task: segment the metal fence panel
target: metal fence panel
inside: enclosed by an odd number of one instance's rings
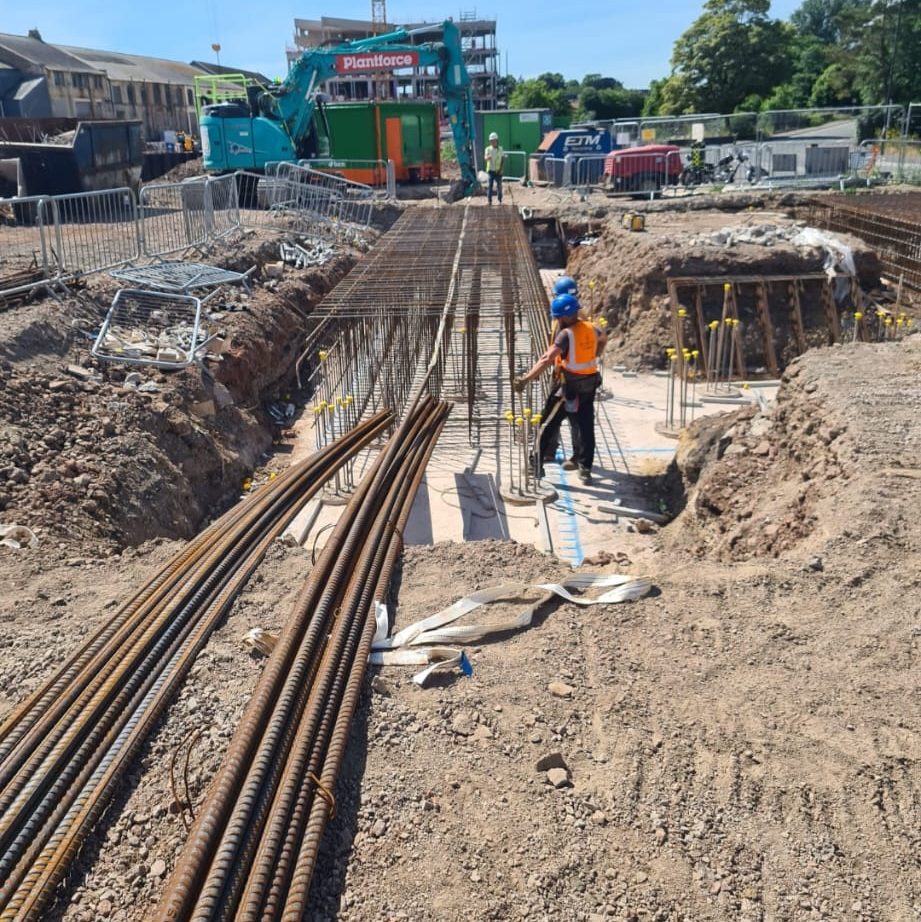
[[[155,292],[133,289],[121,289],[116,295],[92,348],[92,354],[98,358],[111,361],[150,365],[162,368],[181,368],[191,364],[204,343],[200,326],[201,303],[198,298],[180,294]]]
[[[854,172],[859,179],[915,184],[921,184],[921,142],[904,140],[876,140],[864,142],[853,156]]]
[[[581,156],[574,164],[576,186],[585,187],[601,183],[604,179],[604,168],[607,154]]]
[[[236,180],[233,174],[219,177],[209,177],[206,182],[206,208],[209,230],[212,236],[217,239],[225,237],[240,227],[240,216],[237,195],[237,187]]]
[[[140,199],[143,253],[150,257],[162,256],[205,244],[208,238],[208,216],[206,208],[207,184],[204,178],[189,182],[178,183],[151,184],[142,188]]]
[[[47,216],[46,225],[53,227],[52,244],[60,275],[68,278],[79,277],[119,266],[137,260],[141,254],[137,203],[131,188],[120,188],[111,190],[53,196],[43,206],[43,212]]]
[[[505,151],[506,162],[504,166],[503,173],[505,179],[526,181],[527,177],[528,165],[528,156],[525,151],[513,150]]]
[[[346,170],[361,173],[361,184],[373,187],[383,187],[384,197],[392,200],[396,198],[396,175],[394,161],[389,160],[318,158],[306,160],[299,160],[297,165],[310,168],[317,171],[331,173],[347,179],[336,171]],[[276,172],[279,165],[275,164]]]
[[[235,175],[237,200],[239,204],[239,219],[241,227],[269,230],[275,232],[303,232],[309,230],[310,222],[307,216],[298,210],[294,187],[291,183],[276,176],[268,176],[239,170]]]
[[[56,272],[47,228],[44,224],[46,198],[40,196],[0,199],[0,295],[27,291],[43,284],[54,276]]]
[[[541,155],[532,155],[531,160],[533,174],[531,178],[548,182],[553,185],[563,187],[571,185],[571,160]]]
[[[278,178],[288,182],[297,208],[320,219],[361,228],[369,227],[373,208],[373,190],[368,186],[297,164],[281,164],[278,169]]]

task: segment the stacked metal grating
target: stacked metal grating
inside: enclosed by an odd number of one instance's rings
[[[814,200],[806,210],[805,217],[809,224],[829,230],[856,236],[875,249],[885,272],[895,282],[902,281],[916,290],[921,290],[921,228],[918,223],[918,217],[921,212],[921,192],[897,194],[867,194],[850,197],[832,197]]]

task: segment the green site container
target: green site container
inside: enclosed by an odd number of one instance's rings
[[[477,147],[477,158],[478,170],[483,170],[483,155],[490,133],[495,132],[499,135],[499,143],[508,155],[504,172],[507,178],[522,178],[526,175],[528,158],[538,149],[543,137],[552,128],[552,115],[549,109],[478,111],[476,115]],[[510,152],[523,152],[524,158]]]
[[[438,111],[435,104],[424,102],[371,102],[325,104],[324,109],[326,125],[318,111],[313,122],[318,129],[319,145],[318,155],[338,161],[365,161],[394,160],[397,181],[420,181],[438,178],[440,174],[440,141]],[[366,165],[346,166],[335,170],[350,179],[374,185],[381,184],[381,174],[370,162]]]

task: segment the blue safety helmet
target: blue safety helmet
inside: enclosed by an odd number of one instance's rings
[[[571,277],[567,276],[563,276],[554,283],[553,290],[556,295],[568,294],[573,295],[577,295],[577,282]]]
[[[551,304],[551,316],[556,319],[571,317],[577,314],[580,309],[580,304],[577,298],[571,294],[565,293],[555,298]]]

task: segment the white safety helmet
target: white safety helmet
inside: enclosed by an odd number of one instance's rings
[[[495,140],[497,141],[499,140],[499,136],[496,132],[492,132],[489,136],[489,140],[491,141]]]

